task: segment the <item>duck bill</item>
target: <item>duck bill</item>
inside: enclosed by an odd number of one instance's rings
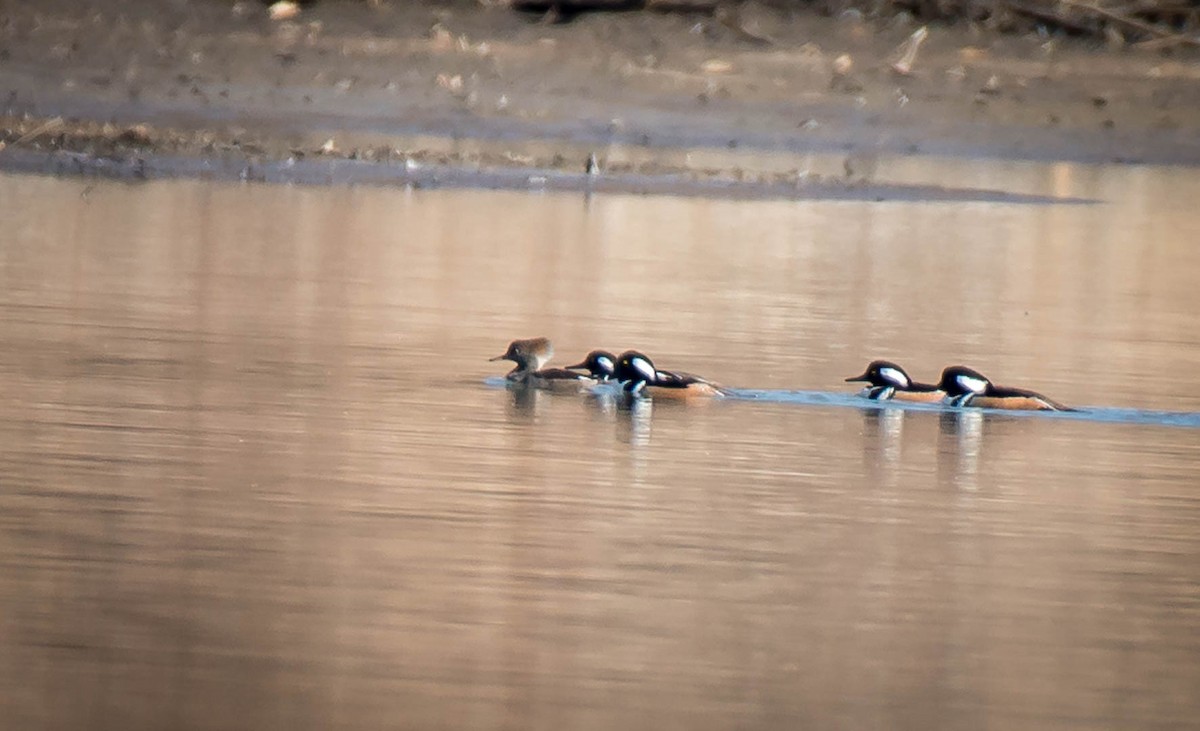
[[[509,359],[508,354],[503,354],[498,356],[490,358],[488,362],[493,362],[505,360]]]
[[[588,365],[587,360],[578,364],[565,366],[566,369],[571,370],[588,370]]]
[[[850,377],[845,379],[845,382],[867,382],[870,380],[869,373],[865,373],[855,377]]]

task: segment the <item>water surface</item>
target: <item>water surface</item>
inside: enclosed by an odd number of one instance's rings
[[[749,389],[840,394],[871,357],[892,357],[926,380],[951,361],[971,363],[1001,383],[1033,387],[1067,403],[1127,410],[1200,412],[1196,324],[1200,180],[1190,170],[956,164],[953,174],[973,186],[1107,201],[1090,207],[982,203],[753,202],[495,192],[300,188],[179,181],[133,185],[28,177],[0,179],[0,547],[0,714],[12,728],[523,728],[1193,728],[1200,710],[1200,431],[1164,423],[850,407],[817,399],[752,399],[618,408],[602,399],[507,391],[487,384],[510,337],[550,335],[564,364],[596,346],[642,348],[659,362]],[[927,180],[940,170],[891,171]]]

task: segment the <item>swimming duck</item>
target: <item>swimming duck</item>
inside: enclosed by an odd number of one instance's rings
[[[615,371],[617,359],[612,353],[602,350],[592,350],[582,362],[566,367],[571,370],[585,370],[594,379],[598,382],[606,382],[613,378]]]
[[[546,337],[512,340],[504,354],[491,358],[489,362],[504,360],[513,361],[516,365],[505,377],[511,383],[540,388],[579,388],[595,383],[590,376],[568,369],[543,367],[553,357],[553,347],[551,341]]]
[[[973,369],[960,365],[948,367],[943,370],[937,387],[946,393],[946,401],[949,405],[1014,410],[1030,410],[1075,411],[1038,393],[1021,388],[996,386],[985,376]]]
[[[630,350],[624,353],[618,358],[614,371],[614,377],[621,385],[623,391],[634,396],[651,395],[658,398],[687,398],[699,396],[725,396],[724,390],[718,385],[694,374],[682,372],[659,370],[648,357],[637,351]]]
[[[875,360],[870,363],[864,373],[858,376],[844,379],[848,382],[865,382],[869,384],[862,393],[867,399],[880,401],[889,400],[928,403],[940,403],[946,394],[936,385],[913,381],[904,369],[892,362],[883,360]]]

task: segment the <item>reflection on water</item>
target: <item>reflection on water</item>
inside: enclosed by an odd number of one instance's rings
[[[1194,301],[1197,179],[1187,171],[1013,168],[1003,177],[1019,190],[1103,198],[1111,204],[1060,208],[967,204],[752,203],[450,191],[327,190],[178,183],[131,185],[0,177],[0,409],[0,714],[12,728],[515,728],[948,727],[1131,728],[1188,726],[1200,711],[1200,513],[1196,430],[1128,423],[746,398],[698,404],[635,403],[488,387],[489,358],[513,336],[552,335],[562,363],[595,347],[641,347],[664,366],[691,369],[737,387],[837,390],[872,357],[894,357],[926,381],[948,362],[972,362],[1000,382],[1027,385],[1072,403],[1197,412]]]

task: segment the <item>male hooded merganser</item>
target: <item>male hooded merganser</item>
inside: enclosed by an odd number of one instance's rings
[[[543,388],[578,388],[591,384],[594,380],[582,373],[562,368],[546,368],[542,367],[553,357],[553,347],[549,339],[542,337],[511,341],[504,354],[490,359],[490,361],[509,360],[516,363],[516,367],[506,375],[506,379],[511,383]]]
[[[1033,410],[1074,411],[1074,409],[1058,403],[1038,393],[1020,388],[997,386],[979,372],[964,366],[952,366],[943,370],[938,386],[946,395],[946,400],[950,405],[1013,410]]]
[[[582,362],[566,367],[571,370],[586,370],[592,378],[599,382],[605,382],[611,380],[614,376],[617,358],[612,353],[602,350],[592,350]]]
[[[845,379],[848,382],[866,382],[870,384],[862,393],[867,399],[880,401],[889,400],[929,403],[936,403],[941,401],[946,394],[935,385],[913,381],[903,368],[889,361],[877,360],[870,363],[862,375]]]
[[[648,357],[638,351],[627,351],[618,358],[614,372],[614,377],[621,385],[623,391],[634,396],[649,395],[668,398],[684,398],[696,396],[724,396],[724,391],[720,386],[698,376],[688,373],[659,370]]]

